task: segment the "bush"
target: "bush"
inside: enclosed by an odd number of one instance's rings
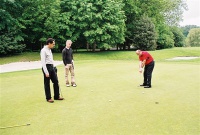
[[[170,48],[174,47],[174,42],[175,44],[174,40],[174,36],[169,27],[165,25],[161,25],[160,27],[159,25],[159,34],[157,42],[157,49],[161,49]]]
[[[136,25],[134,31],[134,35],[133,40],[134,38],[134,44],[136,44],[136,46],[134,46],[138,49],[145,50],[155,50],[157,46],[156,45],[156,34],[155,27],[152,21],[151,20],[148,16],[143,15],[139,21],[135,23],[137,24]]]
[[[172,27],[171,30],[174,36],[174,46],[177,47],[183,47],[184,45],[184,36],[180,28],[176,27]]]
[[[14,38],[12,34],[3,34],[5,35],[1,35],[0,38],[0,46],[1,44],[0,49],[0,54],[1,56],[4,55],[16,53],[18,53],[22,52],[25,48],[26,46],[24,44],[20,44],[16,39],[17,38]]]
[[[186,39],[186,46],[196,47],[200,47],[200,28],[194,28],[190,30],[188,35]]]

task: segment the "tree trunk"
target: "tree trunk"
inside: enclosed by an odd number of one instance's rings
[[[94,42],[92,51],[95,52],[96,48],[96,42],[95,44]]]
[[[126,41],[123,45],[123,50],[127,49],[126,48]]]
[[[86,43],[87,47],[87,51],[89,51],[89,46],[88,42]]]
[[[44,47],[42,46],[42,42],[41,42],[41,50]],[[33,51],[33,47],[32,47],[32,51]],[[33,46],[33,45],[32,45]]]

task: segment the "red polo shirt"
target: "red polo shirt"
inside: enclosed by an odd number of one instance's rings
[[[140,56],[139,57],[140,62],[141,61],[146,60],[145,66],[146,65],[147,65],[153,61],[154,60],[152,56],[147,52],[146,51],[142,51],[142,55]]]

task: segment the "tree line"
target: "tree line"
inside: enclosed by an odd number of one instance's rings
[[[69,39],[73,40],[73,49],[83,48],[92,49],[94,52],[96,48],[104,50],[109,49],[114,47],[121,50],[129,49],[132,47],[139,48],[145,50],[152,50],[170,48],[175,46],[180,47],[184,46],[184,36],[180,27],[177,27],[182,18],[183,10],[187,10],[187,6],[184,0],[125,0],[32,0],[1,0],[0,11],[0,54],[3,55],[26,51],[40,50],[43,46],[47,38],[51,37],[56,40],[56,50],[60,52],[65,45],[65,41]]]

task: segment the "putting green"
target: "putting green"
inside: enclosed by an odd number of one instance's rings
[[[78,87],[75,88],[71,87],[69,88],[65,87],[64,72],[63,66],[58,66],[58,75],[62,92],[65,99],[64,101],[56,101],[52,104],[46,102],[45,99],[43,85],[43,79],[41,70],[34,70],[0,74],[1,82],[0,107],[0,112],[1,120],[0,127],[18,125],[30,123],[30,126],[26,126],[4,129],[0,129],[0,135],[8,135],[12,134],[19,135],[25,134],[34,135],[44,135],[48,134],[57,135],[61,134],[82,135],[128,135],[132,134],[137,135],[145,134],[160,135],[185,135],[192,134],[196,135],[200,133],[199,123],[200,119],[200,86],[199,82],[200,78],[200,68],[199,64],[193,64],[169,62],[156,62],[155,68],[153,73],[152,88],[146,89],[137,86],[142,83],[142,78],[138,71],[138,61],[133,61],[107,60],[105,61],[79,61],[75,63],[75,68],[76,80]]]

